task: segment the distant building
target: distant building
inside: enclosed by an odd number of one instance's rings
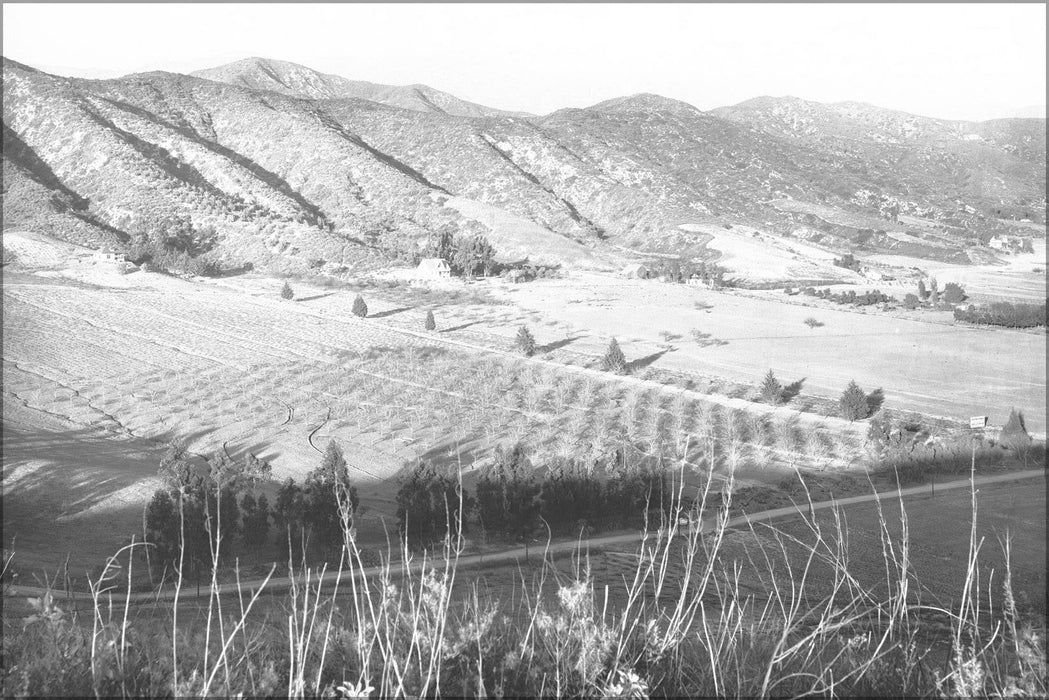
[[[691,286],[705,286],[705,283],[701,277],[697,274],[694,274],[685,280],[686,285]]]
[[[622,276],[629,278],[643,279],[647,279],[650,273],[647,267],[641,264],[633,264],[625,267],[621,272]]]
[[[417,278],[422,279],[442,279],[451,277],[451,269],[448,263],[444,260],[440,258],[426,258],[421,260],[417,269],[416,274]]]
[[[999,250],[1006,250],[1010,248],[1013,242],[1009,236],[1003,235],[996,235],[991,238],[988,243],[989,247]]]
[[[114,263],[123,263],[127,261],[124,253],[114,251],[112,247],[108,246],[104,246],[104,247],[96,251],[93,256],[95,261],[99,262]]]

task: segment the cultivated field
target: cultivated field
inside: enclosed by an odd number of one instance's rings
[[[450,292],[363,287],[370,317],[359,320],[349,311],[358,290],[294,283],[296,299],[279,299],[280,280],[254,275],[193,282],[151,273],[122,274],[84,259],[82,251],[49,248],[36,239],[21,248],[20,271],[5,270],[3,310],[5,546],[14,539],[23,567],[58,566],[69,553],[71,570],[82,571],[141,528],[142,508],[157,486],[156,471],[165,443],[184,437],[195,454],[256,455],[273,463],[274,479],[301,478],[316,465],[329,439],[342,444],[364,505],[361,535],[380,542],[394,525],[395,476],[417,458],[462,466],[467,483],[498,447],[522,441],[539,464],[552,458],[596,458],[625,447],[644,460],[687,461],[691,479],[735,473],[737,484],[776,488],[795,467],[843,470],[858,468],[867,425],[800,411],[815,392],[834,397],[852,377],[867,389],[884,388],[888,406],[960,418],[984,412],[1001,424],[1010,405],[1025,409],[1030,429],[1044,431],[1044,341],[1040,335],[975,329],[836,310],[819,310],[820,329],[802,323],[813,310],[754,296],[588,274],[516,285],[478,282],[461,302]],[[699,374],[756,384],[770,367],[784,384],[801,380],[801,395],[783,408],[727,397]],[[632,376],[616,377],[595,369],[611,335],[617,335],[632,366]],[[522,323],[534,329],[540,353],[528,360],[513,352],[512,338]],[[656,369],[672,370],[681,380],[663,384],[652,379]],[[433,309],[439,327],[425,333],[421,321]]]
[[[1044,334],[982,328],[838,308],[815,309],[774,300],[771,296],[663,284],[653,281],[629,281],[594,275],[581,275],[565,280],[539,281],[507,289],[505,298],[551,322],[563,323],[574,351],[599,356],[611,335],[617,336],[629,360],[648,358],[652,367],[718,376],[756,384],[770,367],[784,384],[804,379],[802,392],[836,397],[851,378],[868,390],[882,387],[890,407],[965,421],[969,415],[989,415],[992,423],[1003,424],[1012,405],[1025,411],[1031,431],[1045,432],[1046,347]],[[660,333],[671,333],[673,350],[667,352]],[[811,329],[804,320],[814,317],[824,325]]]

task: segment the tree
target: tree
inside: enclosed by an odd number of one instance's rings
[[[250,492],[245,493],[241,501],[242,521],[243,525],[242,538],[244,544],[250,547],[256,547],[265,543],[267,539],[270,525],[268,500],[264,494],[260,494],[257,499],[254,494]]]
[[[518,350],[527,357],[534,355],[536,351],[536,342],[534,337],[526,326],[521,326],[518,332],[515,340],[515,344]]]
[[[366,317],[368,314],[368,308],[362,296],[357,294],[352,306],[352,312],[355,316],[362,317]]]
[[[282,299],[289,300],[293,299],[294,293],[289,283],[285,281],[280,293]]]
[[[602,368],[607,371],[617,374],[624,374],[626,371],[626,359],[616,339],[613,337],[602,360]]]
[[[918,298],[922,301],[928,300],[929,293],[926,287],[924,280],[919,280],[918,285]]]
[[[305,533],[305,524],[306,502],[305,495],[302,488],[289,476],[282,484],[277,493],[277,498],[273,511],[274,521],[278,528],[282,530],[282,536],[294,546],[298,544]]]
[[[425,320],[424,325],[425,330],[429,331],[433,331],[436,327],[435,320],[432,310],[428,310]]]
[[[1009,448],[1019,450],[1029,446],[1032,440],[1026,428],[1022,412],[1018,412],[1015,408],[1012,408],[1008,419],[999,436],[999,442]]]
[[[475,489],[478,513],[481,523],[487,531],[506,535],[516,542],[527,542],[540,523],[540,498],[541,484],[535,479],[532,465],[525,454],[523,446],[519,443],[506,453],[501,448],[497,450],[496,463],[481,476]]]
[[[918,307],[920,303],[919,297],[912,293],[905,294],[902,304],[902,306],[907,309],[914,309]]]
[[[178,560],[180,517],[175,502],[167,491],[159,488],[154,494],[147,507],[145,518],[145,535],[146,541],[153,545],[153,554],[154,560],[164,567],[175,564]]]
[[[850,382],[839,399],[842,416],[850,421],[853,421],[866,418],[869,414],[870,408],[868,403],[867,396],[854,380]]]
[[[936,279],[932,278],[930,281],[929,300],[933,307],[939,303],[940,295]]]
[[[778,404],[781,398],[783,387],[775,377],[771,369],[770,369],[764,379],[760,392],[762,400],[771,404]]]
[[[397,514],[401,536],[414,545],[425,545],[441,540],[447,535],[455,537],[465,531],[467,523],[467,513],[471,510],[473,501],[461,488],[459,481],[446,471],[440,471],[432,463],[420,461],[407,472],[396,495]]]
[[[957,304],[963,302],[966,298],[963,288],[958,284],[954,282],[950,282],[945,285],[943,292],[943,301],[949,304]]]
[[[357,490],[350,482],[348,468],[342,450],[333,439],[328,444],[321,464],[306,476],[304,489],[305,495],[305,522],[319,541],[330,548],[342,542],[343,526],[339,502],[348,504],[351,519],[359,504]]]

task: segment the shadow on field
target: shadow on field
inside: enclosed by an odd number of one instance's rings
[[[572,336],[574,337],[569,337],[540,346],[536,348],[536,353],[542,353],[551,352],[566,346],[570,344],[582,336]]]
[[[669,349],[665,349],[627,363],[626,368],[627,373],[632,373],[651,365],[657,360],[669,352]]]
[[[156,473],[167,444],[174,436],[196,441],[204,432],[182,435],[168,433],[149,439],[121,439],[94,429],[50,430],[8,425],[4,425],[3,504],[3,546],[15,553],[14,565],[24,571],[48,570],[52,573],[68,559],[69,575],[80,576],[88,569],[92,570],[135,535],[141,540],[143,507],[160,483]]]
[[[868,407],[869,413],[871,416],[881,408],[884,401],[884,393],[882,388],[877,388],[868,394],[866,399]]]
[[[784,403],[788,403],[800,393],[804,382],[808,378],[802,378],[784,387],[781,392],[781,401]]]
[[[472,321],[467,323],[456,326],[442,329],[438,332],[443,333],[447,333],[456,331],[464,329],[474,325],[478,325],[481,321]]]
[[[334,295],[336,292],[328,292],[324,293],[318,294],[312,296],[297,298],[293,301],[298,302],[305,302],[314,300]]]
[[[381,312],[369,314],[369,318],[382,318],[394,315],[401,312],[408,311],[415,307],[399,307],[397,308],[391,309]]]

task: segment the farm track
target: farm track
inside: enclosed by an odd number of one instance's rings
[[[1000,474],[879,492],[803,505],[795,505],[732,517],[727,522],[727,529],[749,527],[756,523],[803,515],[810,515],[817,511],[876,501],[887,498],[933,495],[937,492],[1030,479],[1045,479],[1045,469]],[[512,563],[541,551],[546,555],[563,554],[567,552],[599,549],[603,547],[644,542],[644,533],[630,532],[580,539],[572,539],[548,543],[545,547],[517,547],[497,552],[456,557],[456,568],[475,568]],[[129,604],[153,604],[175,600],[174,590],[116,594],[114,589],[106,589],[106,593],[118,604],[125,598]],[[382,567],[375,566],[352,572],[329,572],[313,579],[313,584],[332,583],[350,578],[375,577],[382,573]],[[253,595],[265,582],[261,579],[219,585],[216,592],[223,596]],[[4,588],[4,597],[41,597],[48,592],[43,588],[17,585]],[[421,574],[428,560],[390,566],[393,575]],[[291,577],[279,577],[265,584],[266,593],[276,593],[289,589],[294,582]],[[90,593],[72,591],[61,595],[66,600],[85,602],[93,601]],[[211,592],[206,590],[197,595],[193,590],[180,592],[179,599],[187,601],[211,596]],[[711,529],[716,523],[716,515],[700,522],[700,531]]]

